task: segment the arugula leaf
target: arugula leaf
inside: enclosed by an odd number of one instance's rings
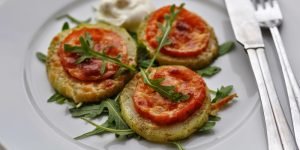
[[[100,72],[100,74],[102,74],[103,75],[106,71],[106,64],[108,64],[104,61],[102,61]]]
[[[209,115],[209,121],[220,121],[221,119],[221,117],[217,116]]]
[[[46,63],[47,57],[46,55],[40,52],[37,52],[36,55],[39,60],[44,63]]]
[[[137,55],[137,59],[138,67],[141,68],[148,68],[150,64],[151,60],[148,52],[145,46],[141,45],[138,46]],[[157,66],[154,62],[152,65],[152,67]]]
[[[174,144],[176,146],[178,150],[184,150],[184,149],[181,143],[177,141],[175,142],[170,142],[170,144]]]
[[[210,89],[209,90],[210,93],[215,95],[217,92],[217,91]]]
[[[73,108],[69,109],[70,113],[71,113],[72,117],[78,118],[79,117],[90,118],[92,119],[100,116],[101,114],[109,112],[108,111],[107,104],[103,104],[108,102],[105,101],[107,101],[112,102],[111,103],[111,107],[112,106],[118,110],[119,110],[119,107],[117,103],[116,103],[119,98],[120,95],[117,95],[114,100],[110,99],[105,100],[104,103],[96,104],[91,104],[83,106],[79,108]],[[110,101],[116,101],[114,102],[113,102]]]
[[[221,70],[222,69],[216,66],[210,66],[208,67],[207,67],[203,69],[197,71],[197,73],[203,77],[211,77],[216,74],[220,72]]]
[[[139,64],[141,68],[145,68],[149,67],[150,63],[151,60],[147,59],[149,60],[144,60],[139,63],[141,64]],[[152,67],[154,66],[153,64]]]
[[[207,122],[203,125],[199,131],[200,132],[207,132],[211,130],[216,124],[216,122],[210,121]]]
[[[68,14],[64,14],[66,15],[63,15],[57,18],[58,20],[63,18],[67,18],[68,19],[73,23],[74,23],[78,25],[82,24],[89,23],[91,22],[91,18],[89,18],[86,20],[82,21],[75,18]]]
[[[108,112],[104,110],[104,105],[100,104],[93,104],[91,105],[87,105],[77,108],[73,108],[69,109],[70,113],[71,113],[72,117],[78,118],[79,117],[91,118],[92,119],[97,117],[104,113]]]
[[[57,92],[51,96],[47,101],[48,102],[56,102],[58,104],[65,104],[65,102],[69,102],[69,99]]]
[[[222,119],[218,116],[209,115],[208,121],[198,130],[199,132],[204,133],[211,131],[215,126],[217,121],[221,120]]]
[[[75,138],[76,139],[80,139],[88,137],[93,135],[100,134],[107,132],[111,132],[121,136],[125,135],[134,134],[134,132],[130,129],[126,123],[122,118],[120,113],[120,109],[118,103],[114,100],[113,100],[107,99],[109,100],[102,101],[100,104],[91,106],[84,106],[78,109],[74,108],[70,109],[70,111],[73,117],[85,117],[94,118],[102,114],[106,109],[108,112],[108,118],[106,122],[101,125],[97,125],[86,119],[83,119],[96,127],[95,129],[91,131],[81,135]]]
[[[138,37],[136,32],[134,32],[128,31],[128,32],[132,38],[133,38],[136,43],[138,43]]]
[[[161,95],[169,99],[174,102],[178,102],[183,101],[189,99],[190,96],[189,95],[185,95],[181,93],[176,92],[175,90],[175,86],[165,86],[161,85],[161,83],[164,79],[163,78],[155,79],[151,79],[149,78],[147,73],[141,68],[141,74],[144,80],[144,82],[152,88]]]
[[[132,130],[128,128],[129,129],[119,129],[107,127],[107,124],[102,125],[98,125],[95,123],[85,118],[80,118],[82,119],[88,123],[96,127],[96,129],[90,132],[89,132],[77,137],[74,138],[77,139],[82,139],[93,135],[105,133],[103,132],[109,132],[114,133],[119,136],[123,136],[135,134],[136,133]]]
[[[94,50],[93,49],[93,43],[91,39],[91,37],[89,33],[84,34],[86,35],[80,37],[80,46],[74,46],[67,44],[64,45],[64,50],[68,52],[74,52],[79,54],[80,56],[76,61],[78,64],[83,62],[87,59],[95,58],[96,59],[100,59],[103,61],[107,61],[118,65],[121,67],[123,67],[133,72],[137,71],[136,70],[135,68],[126,64],[124,64],[117,58],[110,57],[108,56],[104,53],[100,53]]]
[[[230,94],[233,89],[233,87],[234,86],[230,85],[225,87],[223,85],[221,88],[217,90],[215,98],[212,100],[212,103],[214,103],[221,99],[226,97]]]
[[[63,31],[70,29],[70,27],[68,23],[69,22],[65,22],[63,25],[62,30]]]
[[[221,45],[220,44],[219,51],[219,55],[221,56],[229,52],[235,47],[235,43],[231,41],[227,42],[226,42]]]
[[[152,59],[151,60],[149,65],[146,70],[147,72],[152,65],[156,59],[161,49],[165,46],[171,44],[171,42],[168,36],[171,30],[172,26],[175,21],[177,16],[181,11],[183,8],[185,4],[183,2],[178,8],[173,4],[170,9],[170,14],[165,15],[165,23],[163,24],[158,24],[162,32],[162,35],[157,38],[159,45]]]
[[[141,67],[147,66],[146,72],[141,68],[141,73],[145,83],[148,85],[161,95],[171,100],[172,101],[177,102],[189,99],[189,95],[185,95],[181,93],[176,92],[174,86],[163,86],[159,84],[165,79],[154,79],[156,80],[149,79],[148,74],[147,74],[151,66],[152,67],[154,63],[154,62],[160,51],[164,46],[171,44],[171,42],[168,37],[169,34],[171,30],[172,26],[175,21],[177,16],[183,8],[184,7],[184,3],[183,2],[177,9],[175,5],[170,6],[170,14],[165,15],[165,23],[163,24],[158,24],[158,25],[162,32],[162,35],[158,37],[157,38],[159,45],[153,57],[150,61],[149,63],[146,61],[141,61]]]

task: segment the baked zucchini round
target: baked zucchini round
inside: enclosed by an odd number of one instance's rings
[[[165,46],[161,49],[157,59],[160,65],[183,65],[188,67],[192,69],[199,69],[207,66],[213,62],[218,55],[218,43],[214,32],[212,27],[208,25],[206,21],[199,16],[194,13],[187,10],[183,8],[177,16],[170,33],[168,37],[171,43],[171,44]],[[147,49],[150,55],[153,56],[159,44],[157,39],[162,33],[159,25],[165,22],[164,16],[170,12],[170,6],[166,6],[157,10],[148,16],[145,20],[141,25],[138,31],[138,37],[139,43],[143,44]]]
[[[153,68],[151,70],[150,78],[162,78],[166,79],[161,83],[166,86],[175,84],[177,89],[190,95],[190,99],[180,102],[173,102],[161,96],[146,85],[143,85],[143,80],[140,74],[136,74],[134,78],[126,85],[121,94],[119,99],[122,117],[130,127],[133,130],[147,140],[162,143],[179,140],[186,138],[196,131],[200,129],[208,119],[208,115],[210,111],[210,97],[208,89],[200,76],[191,72],[191,70],[182,66],[161,66],[163,67]],[[172,77],[163,76],[165,75],[171,76]],[[201,81],[199,82],[193,83],[196,81]],[[163,73],[156,73],[161,72]]]
[[[122,90],[128,80],[132,77],[133,73],[127,73],[119,74],[120,67],[118,65],[99,59],[91,58],[87,58],[80,62],[77,62],[81,55],[77,52],[71,52],[66,50],[66,45],[71,46],[82,46],[82,38],[89,35],[90,44],[93,43],[92,49],[108,56],[116,58],[124,63],[132,66],[136,66],[136,45],[134,41],[125,29],[106,24],[100,23],[92,25],[88,24],[82,25],[73,29],[67,30],[60,33],[53,39],[48,50],[48,56],[46,65],[47,67],[47,72],[49,80],[54,89],[63,95],[74,100],[75,103],[84,102],[96,102],[116,94]]]

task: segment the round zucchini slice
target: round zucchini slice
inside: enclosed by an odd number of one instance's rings
[[[170,33],[168,37],[172,44],[165,46],[161,49],[157,59],[160,65],[182,65],[188,67],[192,69],[198,69],[203,68],[211,64],[218,55],[218,44],[213,28],[203,19],[199,16],[183,8],[178,15],[173,25]],[[159,43],[157,41],[158,37],[162,34],[160,29],[159,24],[164,24],[164,16],[170,12],[170,6],[166,6],[157,10],[148,16],[143,22],[140,27],[138,31],[138,39],[140,44],[144,45],[147,49],[152,58],[155,53]]]
[[[81,62],[77,62],[80,56],[78,53],[66,51],[65,48],[66,44],[74,46],[80,46],[80,39],[89,34],[94,46],[93,49],[107,55],[108,56],[120,59],[122,62],[132,66],[136,66],[136,46],[135,42],[127,32],[125,29],[102,23],[97,24],[85,24],[69,30],[64,31],[55,36],[50,45],[48,51],[48,56],[46,64],[48,77],[49,81],[56,91],[65,96],[74,100],[75,103],[84,102],[96,102],[111,96],[115,95],[122,90],[122,89],[128,81],[133,75],[132,73],[121,73],[120,67],[115,64],[108,62],[104,62],[101,60],[92,58],[88,58]]]
[[[154,142],[163,143],[184,139],[188,137],[193,133],[200,129],[207,121],[211,106],[210,101],[210,97],[209,92],[206,86],[204,88],[206,94],[202,103],[200,107],[198,108],[187,118],[185,120],[170,124],[161,125],[148,118],[144,116],[137,110],[135,102],[133,97],[137,89],[139,82],[141,79],[140,74],[137,74],[125,87],[120,96],[119,102],[121,110],[121,114],[123,118],[133,131],[134,131],[138,134],[147,140]]]

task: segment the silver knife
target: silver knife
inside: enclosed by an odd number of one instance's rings
[[[225,0],[227,8],[230,18],[231,22],[237,41],[241,43],[244,47],[249,57],[251,66],[255,76],[259,91],[264,114],[266,127],[268,146],[269,150],[295,150],[294,139],[290,131],[278,99],[270,73],[264,50],[264,45],[262,36],[260,28],[255,18],[254,12],[254,8],[249,0]]]

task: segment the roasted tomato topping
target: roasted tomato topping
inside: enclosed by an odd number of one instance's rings
[[[176,91],[185,94],[187,94],[191,97],[187,100],[179,102],[173,102],[170,100],[163,97],[143,82],[144,81],[140,78],[133,96],[134,105],[138,113],[145,118],[149,119],[153,122],[160,125],[167,125],[172,124],[186,120],[186,119],[202,106],[202,104],[206,97],[206,85],[204,81],[201,77],[191,70],[185,67],[171,66],[167,66],[154,69],[152,69],[149,77],[153,79],[162,78],[166,79],[162,83],[162,85],[169,86],[175,86]]]
[[[116,33],[112,31],[102,29],[86,28],[81,28],[83,29],[73,31],[72,33],[67,36],[61,44],[59,54],[64,70],[71,76],[79,80],[84,81],[94,81],[103,80],[112,77],[116,73],[119,68],[119,66],[115,64],[107,62],[105,66],[107,70],[101,75],[101,69],[103,61],[99,59],[91,58],[92,59],[87,59],[83,62],[79,64],[76,63],[76,61],[80,56],[79,54],[72,52],[68,52],[64,50],[64,44],[69,44],[73,46],[80,46],[80,37],[84,37],[85,34],[88,33],[91,35],[94,45],[93,50],[99,52],[104,53],[108,56],[113,57],[120,57],[122,62],[126,63],[127,57],[127,48],[122,38]]]
[[[196,57],[202,52],[206,50],[209,42],[210,34],[209,28],[202,18],[191,12],[183,8],[177,16],[176,20],[173,25],[170,33],[168,38],[169,38],[172,44],[165,46],[161,49],[161,53],[171,56],[176,57]],[[166,6],[159,9],[152,14],[149,19],[147,23],[145,35],[146,40],[153,49],[157,48],[159,44],[156,38],[162,34],[158,24],[161,24],[165,22],[164,16],[170,13],[170,6]]]

